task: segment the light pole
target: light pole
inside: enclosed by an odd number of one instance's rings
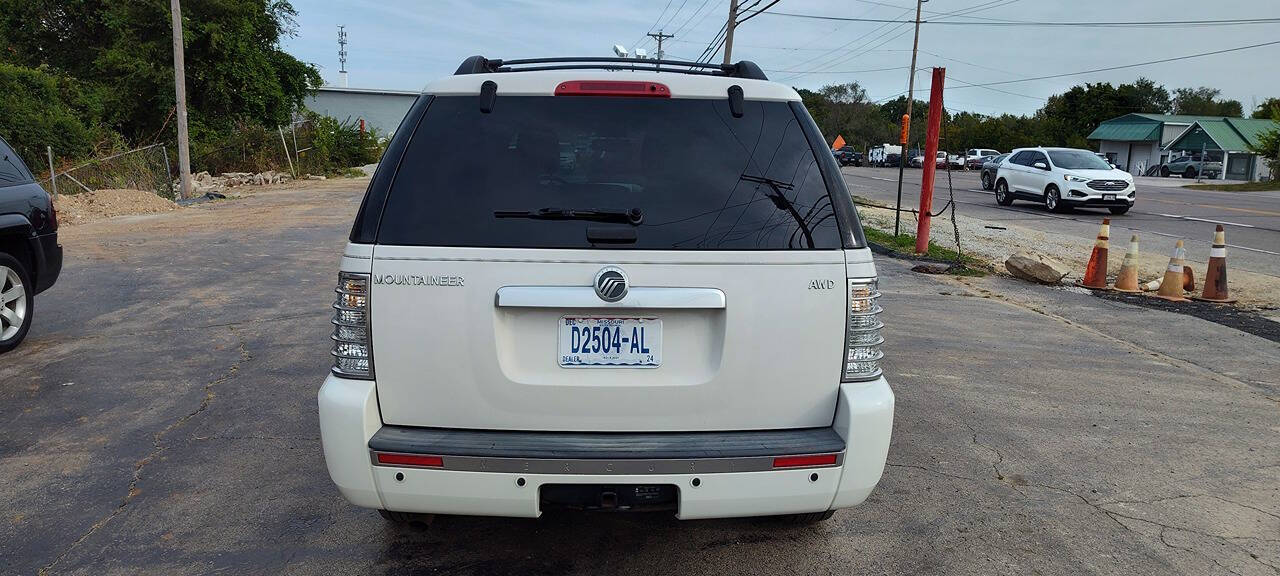
[[[909,138],[910,119],[912,112],[914,96],[914,81],[916,70],[919,35],[922,8],[922,4],[928,0],[917,0],[917,8],[910,72],[903,131],[902,146],[899,157],[899,173],[897,195],[897,202],[895,206],[895,239],[900,231],[900,211],[907,150],[907,145]],[[934,159],[924,159],[929,162]]]

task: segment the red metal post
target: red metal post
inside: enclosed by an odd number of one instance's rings
[[[915,252],[919,254],[927,253],[928,248],[932,200],[936,167],[936,160],[939,144],[940,128],[943,111],[943,95],[945,68],[935,67],[933,71],[927,129],[926,146],[924,157],[918,223]]]

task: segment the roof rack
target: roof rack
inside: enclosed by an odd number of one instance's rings
[[[672,60],[638,59],[611,57],[571,57],[537,58],[504,60],[500,59],[490,59],[476,55],[465,59],[456,71],[455,75],[549,70],[649,70],[688,74],[721,76],[761,80],[769,80],[760,67],[753,62],[744,60],[730,65]]]

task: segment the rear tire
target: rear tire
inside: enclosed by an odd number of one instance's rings
[[[34,311],[34,285],[24,264],[9,254],[0,253],[0,355],[17,347],[24,339],[30,328]]]
[[[1109,207],[1109,211],[1114,215],[1120,215],[1124,214],[1128,212],[1130,208],[1129,206],[1124,206],[1122,207]]]
[[[990,190],[994,187],[991,181],[991,177],[989,173],[983,172],[980,178],[983,191],[984,190]]]
[[[784,524],[800,526],[814,524],[828,520],[834,515],[835,510],[826,510],[828,511],[803,514],[796,514],[777,516],[777,520]]]
[[[1160,169],[1160,176],[1163,177],[1169,177],[1170,175],[1170,171],[1168,167],[1166,166],[1161,166]]]
[[[1193,179],[1197,177],[1196,170],[1192,167],[1188,167],[1183,174],[1183,179]]]

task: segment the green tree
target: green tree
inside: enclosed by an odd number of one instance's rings
[[[1179,114],[1231,117],[1243,117],[1243,106],[1239,101],[1227,99],[1219,99],[1222,90],[1209,87],[1200,87],[1198,88],[1180,88],[1174,91],[1173,102],[1174,113]]]
[[[1280,106],[1280,98],[1272,97],[1265,100],[1254,110],[1251,117],[1255,119],[1266,119],[1270,118],[1274,119],[1274,109]]]
[[[1280,99],[1268,99],[1269,106],[1267,110],[1268,117],[1276,122],[1276,127],[1260,136],[1257,144],[1252,146],[1252,151],[1263,157],[1269,165],[1272,179],[1280,179]],[[1255,112],[1254,117],[1258,117],[1259,113]]]
[[[152,140],[164,129],[171,129],[170,114],[174,104],[171,32],[168,3],[157,0],[0,0],[0,60],[30,68],[46,67],[90,85],[106,88],[103,92],[104,123],[134,143]],[[322,82],[318,70],[282,51],[280,40],[294,33],[296,12],[287,0],[187,0],[183,6],[188,107],[194,133],[210,134],[230,129],[238,121],[256,122],[269,127],[287,122],[291,111],[301,105],[308,91]]]

